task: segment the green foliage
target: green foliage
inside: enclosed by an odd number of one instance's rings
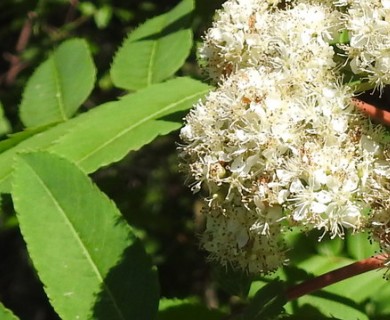
[[[344,240],[339,238],[334,238],[336,239],[332,239],[332,241],[327,241],[319,242],[317,245],[317,250],[321,255],[326,256],[333,257],[338,255],[342,252],[344,245]]]
[[[26,86],[20,108],[20,117],[24,124],[29,127],[40,126],[55,122],[65,121],[72,117],[91,92],[95,81],[96,72],[88,46],[85,40],[77,39],[73,39],[64,43],[51,55],[49,59],[40,66],[29,80]]]
[[[171,55],[172,46],[167,46],[166,41],[176,41],[177,46],[184,40],[183,52],[174,58],[161,73],[156,66],[148,71],[158,74],[146,88],[115,101],[108,102],[71,118],[89,95],[94,85],[96,72],[86,41],[79,39],[66,40],[35,72],[28,81],[20,108],[21,121],[29,128],[11,135],[0,143],[1,191],[11,193],[21,231],[31,259],[53,307],[62,319],[154,319],[157,312],[159,289],[156,271],[144,249],[143,245],[122,217],[114,205],[88,178],[84,172],[92,172],[101,167],[120,160],[130,151],[137,150],[157,137],[178,129],[181,125],[182,112],[188,109],[209,90],[209,86],[188,78],[175,78],[164,83],[157,83],[173,75],[187,57],[192,44],[192,33],[188,26],[193,3],[186,0],[172,11],[147,23],[134,33],[144,37],[147,25],[160,24],[159,33],[155,35],[158,48],[150,59],[154,63],[162,65],[161,59]],[[165,314],[177,313],[182,314],[183,310],[200,310],[205,315],[220,315],[220,312],[210,312],[199,304],[186,302],[179,308],[164,310]],[[143,57],[143,48],[133,49],[133,54]],[[170,27],[178,23],[184,23],[174,32]],[[101,16],[100,24],[110,18]],[[161,43],[158,37],[166,37]]]
[[[106,27],[109,23],[112,17],[113,12],[111,7],[107,5],[104,5],[95,12],[94,17],[95,22],[99,29],[102,29]]]
[[[388,300],[389,296],[388,283],[382,279],[381,272],[368,272],[355,277],[346,279],[293,301],[287,303],[284,308],[288,314],[293,315],[292,319],[376,319],[380,319],[379,315],[389,314],[389,310],[384,302]],[[345,256],[352,256],[355,249],[353,245],[357,235],[346,234],[346,240],[325,239],[319,244],[314,245],[315,252],[310,252],[303,258],[291,251],[292,266],[277,271],[274,275],[252,283],[249,296],[253,297],[258,290],[277,277],[291,286],[298,283],[350,264],[356,261]],[[305,249],[303,242],[310,243],[309,239],[316,239],[318,235],[314,234],[304,235],[294,235],[294,242],[296,248]],[[367,239],[367,235],[362,234],[361,242],[356,245],[366,248],[362,251],[370,254],[364,258],[368,257],[376,250]]]
[[[130,90],[135,90],[149,86],[154,83],[162,81],[171,76],[181,67],[189,54],[192,46],[192,32],[190,28],[190,15],[194,8],[193,0],[184,0],[179,5],[169,12],[165,14],[152,19],[142,25],[129,35],[115,57],[111,71],[111,75],[114,83],[118,87]]]
[[[177,119],[169,117],[176,113],[187,109],[209,90],[208,86],[188,78],[178,78],[161,84],[157,84],[136,93],[124,97],[120,100],[106,104],[88,113],[84,117],[80,117],[76,127],[70,132],[59,139],[50,149],[72,160],[83,168],[87,172],[92,172],[100,167],[121,159],[131,150],[137,150],[144,145],[152,141],[156,136],[166,134],[181,127]],[[79,137],[90,137],[83,141]]]
[[[390,315],[390,306],[389,302],[390,292],[390,286],[387,284],[383,284],[383,282],[381,286],[377,288],[376,293],[377,294],[373,295],[369,298],[371,303],[369,306],[372,309],[372,313],[378,317],[379,319],[382,315],[383,320],[384,319]],[[366,290],[367,286],[371,286],[370,282],[362,290]]]
[[[308,295],[300,298],[294,308],[286,307],[286,311],[295,315],[299,318],[310,316],[306,319],[322,319],[326,318],[347,319],[354,319],[365,320],[369,318],[360,307],[352,300],[344,298],[342,295],[335,295],[324,293],[316,295]]]
[[[377,242],[373,243],[369,241],[369,236],[366,232],[352,235],[347,238],[347,250],[349,255],[353,258],[357,260],[363,259],[374,255],[379,252],[380,248]]]
[[[84,1],[79,4],[78,9],[83,15],[88,17],[92,17],[96,25],[100,30],[105,29],[110,26],[113,18],[117,17],[121,20],[128,22],[134,18],[134,13],[130,10],[123,9],[115,6],[112,4],[105,1],[98,1],[102,3],[99,3],[87,1]]]
[[[244,320],[249,319],[258,320],[262,320],[271,319],[277,316],[283,312],[283,305],[287,302],[287,298],[284,293],[284,285],[282,281],[275,280],[258,290],[254,296],[250,304],[241,316],[240,319]]]
[[[27,139],[18,144],[0,155],[0,192],[9,192],[9,180],[12,169],[12,160],[16,153],[28,150],[48,149],[62,155],[78,164],[88,173],[92,172],[100,167],[122,159],[129,151],[138,149],[143,145],[153,140],[156,136],[168,133],[181,127],[180,120],[168,117],[187,109],[209,90],[209,86],[188,78],[177,78],[165,83],[157,84],[133,94],[123,97],[121,100],[107,103],[68,121],[35,135],[26,134]],[[2,143],[7,144],[7,140]]]
[[[9,122],[7,118],[5,117],[4,112],[3,106],[1,102],[0,103],[0,136],[10,132],[11,131],[11,127]]]
[[[17,320],[18,318],[14,315],[13,315],[11,311],[7,309],[0,303],[0,319],[3,320]]]
[[[38,134],[47,130],[55,124],[49,124],[51,125],[43,126],[39,127],[27,128],[25,130],[8,135],[8,139],[0,141],[0,152],[4,152],[8,150],[13,150],[12,148],[17,146],[20,143]]]
[[[184,319],[189,320],[196,320],[200,319],[205,320],[219,320],[227,314],[219,310],[210,310],[205,306],[195,299],[187,299],[183,300],[175,299],[161,299],[160,303],[158,316],[157,319],[160,320],[180,320]]]
[[[185,268],[176,260],[178,274],[196,278],[191,291],[175,293],[167,296],[189,297],[195,292],[213,302],[215,309],[209,309],[200,298],[159,299],[160,284],[168,281],[157,277],[157,264],[168,259],[161,251],[176,251],[177,245],[192,241],[182,229],[174,235],[176,224],[167,219],[168,211],[181,211],[160,204],[168,193],[175,201],[188,205],[189,201],[169,183],[169,164],[157,169],[148,167],[134,168],[133,172],[145,170],[138,180],[132,177],[114,176],[112,167],[133,165],[131,156],[122,161],[130,152],[138,151],[158,137],[179,130],[185,112],[212,88],[192,78],[199,74],[189,56],[194,47],[192,24],[204,29],[208,24],[204,17],[211,17],[217,2],[199,2],[196,12],[193,0],[183,0],[170,11],[148,20],[128,34],[114,57],[110,70],[101,69],[99,40],[74,38],[73,33],[79,23],[90,21],[99,29],[93,35],[110,29],[117,20],[140,22],[140,17],[163,7],[161,2],[141,2],[138,7],[120,7],[114,2],[102,0],[95,2],[82,2],[74,9],[83,16],[66,24],[62,30],[24,52],[25,56],[37,57],[46,55],[44,51],[36,53],[37,48],[57,47],[45,62],[41,63],[28,81],[23,93],[19,113],[0,109],[0,135],[10,133],[11,127],[19,129],[0,141],[0,192],[11,194],[18,222],[30,258],[53,308],[62,319],[133,320],[218,319],[227,318],[247,320],[270,319],[384,319],[390,315],[390,288],[378,272],[371,272],[343,281],[288,303],[285,296],[287,287],[375,254],[379,248],[370,243],[366,235],[346,235],[346,239],[325,239],[318,244],[318,234],[291,233],[286,241],[293,250],[288,252],[291,265],[267,277],[253,277],[228,267],[215,269],[213,274],[206,266],[200,272]],[[115,205],[87,175],[103,167],[107,167],[93,175],[113,175],[111,190],[123,199],[130,198],[137,202],[136,210],[128,200],[126,211],[120,209],[132,226],[128,225]],[[129,185],[144,183],[149,192],[141,195],[130,188],[131,192],[122,190],[118,179]],[[16,228],[10,221],[15,217],[12,211],[0,215],[0,231]],[[152,229],[176,239],[177,243],[161,243],[147,233]],[[48,8],[41,2],[35,7],[17,2],[18,8],[34,9],[41,15],[47,14]],[[185,231],[201,230],[201,222],[185,221]],[[0,304],[0,319],[18,319]],[[163,157],[152,150],[147,160],[141,155],[138,164]],[[67,5],[68,1],[48,1],[53,6]],[[12,31],[25,22],[19,19],[11,27]],[[2,208],[8,206],[5,195],[0,201]],[[108,95],[98,84],[105,80],[104,90],[112,90]],[[136,92],[118,94],[118,88]],[[40,19],[38,27],[46,30],[44,21]],[[152,243],[151,255],[144,253]],[[99,72],[94,70],[93,53]],[[215,294],[210,299],[205,291]],[[195,22],[191,18],[198,12]],[[179,252],[186,252],[184,245]],[[171,145],[176,138],[170,137]],[[4,102],[6,107],[13,104]]]
[[[287,310],[292,311],[299,314],[303,312],[301,309],[309,305],[328,317],[332,316],[342,319],[347,319],[351,318],[360,319],[370,319],[375,313],[369,309],[377,310],[380,308],[372,298],[386,296],[384,290],[388,287],[388,283],[383,279],[380,272],[368,272],[353,278],[349,278],[341,282],[336,283],[319,292],[304,296],[293,303],[287,304]],[[339,240],[334,242],[334,239],[325,241],[319,246],[318,255],[312,255],[296,265],[300,268],[303,269],[308,273],[317,276],[338,268],[345,266],[354,262],[359,259],[367,258],[373,255],[377,249],[377,246],[370,243],[367,234],[347,234],[345,241]],[[334,248],[332,255],[329,250],[324,252],[324,248]],[[357,260],[346,258],[346,256],[352,257]],[[332,243],[336,243],[336,245],[331,245]],[[342,248],[339,244],[343,244]]]
[[[58,314],[64,319],[87,319],[91,318],[108,319],[152,319],[157,309],[158,301],[158,285],[156,273],[141,245],[112,202],[94,186],[85,174],[68,161],[47,153],[28,153],[20,156],[14,170],[12,195],[23,236],[27,244],[28,250],[49,298]],[[122,278],[127,278],[127,284],[123,282]],[[47,229],[51,233],[48,238]]]

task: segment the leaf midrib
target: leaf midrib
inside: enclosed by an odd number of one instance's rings
[[[199,95],[203,95],[203,94],[208,92],[209,88],[205,90],[201,91],[186,97],[174,103],[170,104],[164,108],[159,110],[144,118],[136,122],[132,125],[121,131],[112,138],[108,140],[107,141],[96,148],[92,150],[83,157],[76,161],[74,162],[78,165],[86,159],[87,159],[97,152],[102,149],[106,146],[137,127],[150,120],[157,118],[159,114],[161,114],[170,109],[173,108],[179,104],[183,103],[188,100],[190,100]]]
[[[158,43],[161,39],[162,38],[158,38],[158,40],[154,41],[153,44],[150,57],[148,69],[147,80],[147,86],[149,86],[152,84],[153,74],[153,68],[155,65],[156,59],[155,59],[158,46],[159,43]],[[166,27],[166,23],[168,20],[168,14],[163,15],[164,19],[161,19],[162,23],[161,22],[159,33]]]
[[[53,70],[54,76],[54,82],[57,90],[55,92],[55,98],[58,104],[60,115],[63,120],[67,120],[67,118],[65,112],[65,105],[63,99],[63,93],[60,79],[57,66],[55,55],[54,55],[52,59]]]
[[[49,199],[51,199],[55,206],[61,214],[65,223],[71,231],[79,245],[83,254],[86,258],[87,262],[91,265],[92,269],[96,276],[98,280],[104,287],[108,294],[108,295],[113,303],[114,308],[117,312],[120,319],[126,320],[118,305],[117,304],[113,294],[109,288],[106,284],[102,275],[86,247],[84,243],[71,222],[68,218],[65,210],[61,206],[54,196],[50,191],[50,190],[32,166],[29,166],[31,170],[44,190],[48,195]]]

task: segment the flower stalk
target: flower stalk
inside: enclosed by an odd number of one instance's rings
[[[383,268],[385,263],[388,258],[387,255],[381,254],[362,260],[329,272],[327,273],[299,284],[288,289],[286,293],[288,300],[294,300],[300,297],[318,290],[338,282],[355,276],[369,271]]]

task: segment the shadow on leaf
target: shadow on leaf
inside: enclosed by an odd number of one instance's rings
[[[155,318],[157,313],[159,297],[159,289],[157,272],[156,268],[152,266],[150,258],[146,254],[141,241],[137,239],[126,249],[119,263],[111,269],[105,278],[103,283],[103,287],[98,295],[93,311],[93,319],[108,320],[114,320],[118,319],[125,320],[129,319],[146,320],[150,320]]]

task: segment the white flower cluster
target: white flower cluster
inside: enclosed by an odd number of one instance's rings
[[[220,11],[218,18],[206,35],[204,43],[200,50],[199,55],[206,65],[206,70],[211,78],[216,82],[239,69],[250,67],[266,66],[268,71],[298,73],[294,76],[300,76],[305,68],[304,81],[319,81],[325,72],[335,66],[333,60],[334,50],[328,43],[337,35],[341,25],[341,13],[324,4],[314,5],[300,3],[295,7],[289,10],[274,10],[277,1],[273,1],[272,7],[267,1],[252,0],[240,1],[227,1],[224,5],[224,10]]]
[[[347,10],[341,11],[329,1],[289,1],[233,0],[226,2],[213,26],[207,34],[201,52],[209,74],[220,86],[193,108],[187,117],[181,136],[185,144],[181,149],[184,166],[191,179],[194,192],[205,189],[207,193],[203,210],[206,217],[206,228],[201,240],[204,248],[210,252],[210,257],[224,264],[231,264],[253,273],[272,271],[286,261],[283,239],[286,230],[295,226],[308,230],[320,229],[334,237],[344,235],[344,228],[360,231],[370,222],[379,230],[390,230],[390,151],[384,127],[373,124],[355,110],[351,103],[353,92],[348,86],[342,84],[341,66],[336,63],[334,48],[331,44],[337,39],[346,21]],[[347,3],[348,7],[352,10],[354,4]]]
[[[356,0],[349,3],[344,18],[346,24],[346,28],[349,32],[349,45],[341,46],[346,52],[348,57],[351,61],[349,64],[353,73],[363,76],[371,83],[381,90],[385,85],[390,83],[390,0],[381,0],[359,1]]]

